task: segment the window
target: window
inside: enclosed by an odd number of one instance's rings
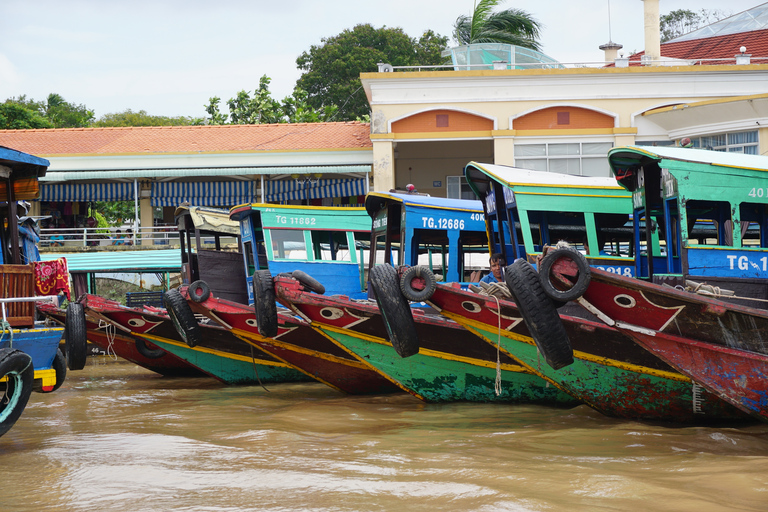
[[[731,209],[729,202],[717,201],[688,200],[686,204],[689,246],[700,245],[709,245],[732,246],[732,223],[730,213]]]
[[[447,186],[447,197],[455,199],[463,199],[476,200],[477,198],[475,194],[470,187],[464,176],[447,176],[446,182]]]
[[[758,154],[758,131],[754,130],[752,131],[717,134],[703,137],[691,138],[695,148],[726,152],[753,154]]]
[[[304,232],[300,230],[272,229],[270,231],[273,255],[274,259],[307,259],[306,247],[304,239]]]
[[[515,166],[533,170],[585,176],[610,176],[610,169],[608,164],[607,153],[614,145],[609,142],[602,143],[573,142],[563,143],[515,144]]]
[[[315,260],[334,261],[352,261],[347,239],[347,233],[339,231],[311,231],[312,246]]]

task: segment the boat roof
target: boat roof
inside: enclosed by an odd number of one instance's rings
[[[22,172],[26,175],[33,175],[37,177],[41,177],[45,175],[47,168],[51,165],[48,160],[26,153],[2,146],[0,146],[0,165],[8,167],[15,172]]]
[[[230,234],[237,236],[240,234],[240,226],[238,222],[230,219],[229,210],[200,206],[193,206],[181,204],[174,213],[177,224],[180,216],[189,215],[195,228],[201,231]]]
[[[88,273],[92,272],[100,273],[135,272],[178,272],[181,266],[181,253],[179,249],[153,249],[149,250],[103,251],[92,252],[50,253],[41,253],[41,261],[48,261],[66,257],[68,272],[73,273]]]
[[[299,229],[371,232],[371,221],[366,211],[363,207],[287,205],[281,205],[261,203],[251,203],[233,207],[230,211],[230,218],[234,221],[241,221],[246,219],[250,216],[258,214],[258,227],[254,219],[254,228],[281,229]]]
[[[736,168],[760,171],[768,171],[768,156],[746,154],[677,147],[661,146],[626,146],[613,148],[608,153],[609,163],[615,176],[617,171],[632,165],[641,165],[650,159],[659,162],[663,160],[669,160],[716,166],[727,168]]]
[[[378,192],[374,191],[367,194],[365,201],[365,207],[368,213],[372,218],[375,217],[376,213],[390,203],[400,203],[407,207],[411,206],[434,209],[444,209],[458,211],[478,212],[482,213],[482,203],[478,200],[470,200],[435,197],[425,195],[391,192]]]
[[[578,176],[552,172],[537,171],[502,165],[471,162],[465,166],[465,176],[470,186],[479,197],[484,197],[489,181],[493,180],[501,183],[511,189],[528,186],[574,188],[600,188],[617,189],[621,188],[613,177],[598,177]]]

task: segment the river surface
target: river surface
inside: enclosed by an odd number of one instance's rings
[[[21,419],[0,441],[0,511],[402,511],[697,511],[768,511],[768,424],[758,424],[729,428],[659,426],[607,418],[582,405],[573,409],[470,403],[428,405],[408,395],[350,397],[315,383],[230,387],[206,378],[165,378],[121,360],[98,356],[90,358],[85,370],[70,373],[61,389],[49,394],[34,393]]]

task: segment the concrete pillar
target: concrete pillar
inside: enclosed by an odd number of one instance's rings
[[[395,188],[395,142],[390,140],[378,141],[373,139],[373,191],[388,191]]]
[[[147,228],[153,228],[153,208],[151,204],[151,198],[141,198],[139,202],[140,216],[140,226],[146,230],[148,238],[150,236]],[[142,245],[154,245],[154,241],[152,238],[142,239],[138,242]]]
[[[648,65],[654,65],[654,61],[660,61],[660,27],[659,0],[643,0],[644,4],[644,28],[645,50],[645,59]]]
[[[514,137],[496,137],[494,140],[494,164],[501,165],[514,166]]]
[[[599,49],[604,51],[604,61],[607,63],[613,63],[618,57],[618,51],[623,48],[623,45],[610,41],[607,43],[599,46]]]

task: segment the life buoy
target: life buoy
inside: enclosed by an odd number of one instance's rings
[[[277,335],[278,331],[278,322],[274,284],[270,271],[266,269],[254,271],[252,287],[254,302],[254,307],[259,334],[265,337],[273,337]]]
[[[578,251],[571,247],[561,247],[549,251],[540,262],[539,273],[542,286],[544,293],[553,300],[562,303],[577,299],[582,296],[587,289],[591,278],[591,270],[585,257]],[[554,280],[553,267],[557,262],[564,259],[574,261],[577,272],[575,276],[564,275],[572,284],[568,289],[562,289],[565,284]],[[575,277],[575,282],[571,281]]]
[[[82,304],[73,302],[68,305],[65,316],[65,354],[67,365],[70,370],[82,370],[85,366],[87,359],[87,331],[85,314]]]
[[[177,289],[171,289],[164,293],[163,300],[167,313],[183,341],[190,347],[194,347],[202,340],[202,335],[200,327],[191,309],[184,298]]]
[[[210,296],[210,288],[205,281],[197,280],[190,284],[188,288],[188,293],[189,297],[192,301],[197,303],[201,303],[207,300]]]
[[[325,294],[325,287],[318,281],[304,272],[300,270],[295,270],[291,272],[291,276],[295,279],[299,281],[306,290],[319,294]]]
[[[434,293],[436,289],[436,278],[429,268],[425,266],[418,265],[407,268],[402,274],[399,283],[401,292],[408,300],[416,302],[422,302],[428,300]]]
[[[4,435],[17,421],[25,408],[31,394],[34,383],[34,370],[31,357],[27,354],[19,350],[5,348],[0,350],[0,377],[7,377],[6,383],[2,384],[5,388],[4,392],[0,399],[0,436]]]
[[[157,359],[164,356],[167,352],[159,347],[154,349],[149,349],[145,340],[140,337],[135,337],[135,346],[140,355],[148,359]]]
[[[419,346],[415,323],[408,302],[400,291],[399,282],[396,270],[390,264],[381,264],[373,267],[369,273],[370,283],[390,341],[398,354],[403,358],[418,354]]]
[[[551,367],[557,370],[573,363],[573,350],[562,322],[552,301],[544,292],[536,271],[527,261],[520,259],[505,268],[505,281],[514,299],[520,313],[540,352]]]

